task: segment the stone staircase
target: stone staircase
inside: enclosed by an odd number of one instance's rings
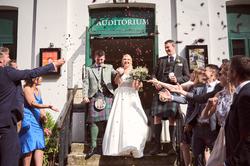
[[[67,166],[173,166],[177,165],[176,162],[176,154],[170,154],[168,155],[165,153],[153,156],[145,154],[143,158],[138,159],[132,158],[134,157],[116,156],[118,157],[110,156],[103,156],[95,154],[90,159],[86,160],[84,159],[85,155],[83,152],[85,147],[84,144],[78,143],[73,143],[71,146],[71,152],[68,156],[67,162]],[[164,144],[165,148],[170,145],[165,145]]]
[[[86,154],[82,151],[87,152],[87,148],[86,144],[80,143],[72,143],[71,146],[70,154],[68,154],[67,161],[67,166],[174,166],[181,165],[176,162],[177,158],[177,154],[166,154],[169,150],[171,145],[167,143],[163,143],[162,145],[163,153],[154,156],[150,155],[148,155],[148,152],[152,149],[154,145],[147,143],[144,152],[145,153],[143,158],[138,159],[132,158],[134,157],[116,156],[118,157],[110,156],[104,156],[96,154],[87,160],[85,160],[85,156]],[[82,95],[81,90],[78,90],[75,95],[74,100],[74,109],[84,109],[82,103]],[[166,132],[168,131],[163,130]],[[89,139],[88,141],[85,142],[89,142]],[[79,132],[78,129],[77,132]]]

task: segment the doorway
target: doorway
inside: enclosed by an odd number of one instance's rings
[[[97,49],[101,49],[105,51],[106,56],[106,60],[105,63],[112,64],[114,67],[114,69],[121,66],[121,60],[123,55],[125,54],[129,54],[132,56],[133,60],[133,66],[134,68],[138,66],[144,66],[148,68],[150,76],[152,73],[153,68],[154,50],[154,38],[146,37],[134,37],[132,38],[97,38],[91,39],[90,44],[91,50],[93,51]],[[144,109],[147,114],[150,112],[152,97],[153,90],[153,86],[150,84],[144,81],[143,86],[143,91],[139,92],[140,98]]]

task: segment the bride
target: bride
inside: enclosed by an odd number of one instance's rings
[[[114,100],[108,121],[103,140],[102,146],[104,155],[116,156],[131,155],[135,158],[143,157],[143,152],[147,138],[148,133],[147,118],[145,113],[142,107],[140,99],[138,94],[139,84],[135,84],[129,75],[130,71],[133,69],[132,64],[132,57],[128,54],[124,54],[122,60],[122,64],[123,68],[117,68],[118,75],[115,79],[115,82],[118,83],[118,87],[115,92],[115,96]]]

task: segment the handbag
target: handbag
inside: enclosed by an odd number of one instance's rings
[[[213,149],[208,160],[206,164],[206,166],[213,166],[222,165],[224,163],[226,156],[225,138],[225,134],[224,127],[221,127],[218,135],[214,144]]]

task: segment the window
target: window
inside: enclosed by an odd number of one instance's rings
[[[227,6],[227,15],[229,40],[230,56],[237,55],[245,55],[249,56],[250,54],[250,43],[249,45],[250,37],[250,5],[234,5],[232,6]]]
[[[245,40],[243,39],[232,39],[232,51],[233,55],[246,55],[245,46],[246,48]]]
[[[16,59],[17,41],[17,14],[18,14],[17,10],[0,10],[0,46],[8,47],[10,50],[10,58],[12,59]]]

